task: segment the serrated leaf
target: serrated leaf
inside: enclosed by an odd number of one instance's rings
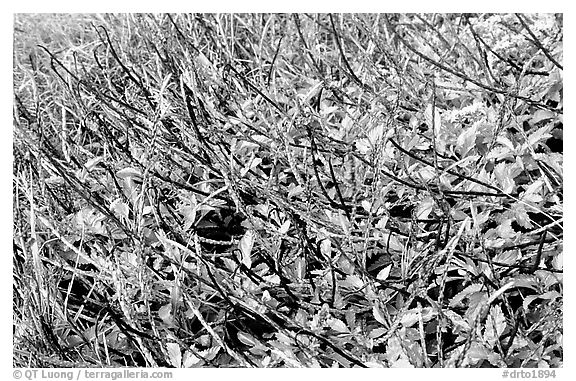
[[[492,346],[496,344],[504,331],[506,327],[506,320],[504,315],[499,305],[494,305],[491,309],[486,321],[486,328],[484,334],[484,340]]]
[[[524,204],[518,203],[514,203],[512,206],[512,212],[517,223],[522,227],[526,229],[529,229],[533,227],[532,221],[527,212],[525,208]]]
[[[544,127],[538,129],[534,132],[528,137],[528,145],[533,146],[541,141],[545,140],[553,136],[548,132],[552,129],[553,126],[551,124]]]
[[[396,336],[392,336],[387,342],[385,356],[390,363],[391,361],[391,363],[395,361],[403,355],[405,356],[402,349],[400,341]]]
[[[129,206],[120,199],[117,199],[111,203],[110,206],[110,210],[111,210],[116,214],[121,216],[127,219],[129,215]]]
[[[511,193],[516,185],[514,179],[519,173],[514,164],[513,164],[503,162],[496,165],[493,172],[496,179],[505,193]]]
[[[376,328],[369,332],[368,337],[372,339],[375,339],[384,335],[390,331],[386,328]]]
[[[437,313],[435,310],[429,307],[425,307],[418,311],[418,309],[412,309],[405,311],[401,318],[400,322],[405,328],[411,327],[419,321],[421,314],[422,322],[426,322],[432,319]]]
[[[540,190],[544,184],[543,180],[539,179],[535,181],[527,187],[526,188],[525,194],[533,194],[540,191]]]
[[[519,274],[514,277],[514,285],[517,287],[523,287],[532,289],[536,291],[538,291],[539,287],[539,280],[535,275],[523,274]]]
[[[372,148],[372,147],[369,140],[365,138],[354,141],[357,151],[361,153],[361,154],[365,154],[369,152]]]
[[[508,148],[509,151],[514,151],[515,149],[515,148],[512,142],[506,137],[502,135],[499,135],[496,140],[499,143],[505,147]]]
[[[348,275],[344,281],[340,282],[341,287],[346,288],[352,290],[358,290],[362,289],[365,285],[361,278],[357,275]]]
[[[405,327],[410,327],[417,323],[419,319],[418,314],[416,311],[406,311],[402,316],[401,320],[401,324]]]
[[[487,292],[483,291],[479,291],[471,294],[468,297],[468,302],[467,304],[468,308],[465,315],[467,320],[469,323],[473,322],[477,315],[480,311],[481,307],[489,300]]]
[[[533,115],[532,119],[530,120],[531,124],[536,124],[542,120],[553,119],[556,117],[556,114],[548,110],[537,110]]]
[[[214,346],[206,350],[201,351],[198,353],[208,361],[210,361],[214,359],[218,353],[220,351],[221,347],[217,345]]]
[[[529,306],[533,301],[537,299],[554,300],[557,298],[561,298],[563,296],[556,291],[551,291],[540,295],[532,295],[525,297],[525,298],[523,302],[523,308],[527,311]]]
[[[453,297],[449,304],[450,307],[455,307],[462,303],[462,301],[473,293],[478,292],[482,289],[483,285],[478,283],[476,283],[466,287],[466,288],[457,294]]]
[[[471,365],[475,365],[481,360],[486,360],[492,351],[488,349],[485,346],[478,342],[474,341],[470,346],[469,351],[465,353],[468,360]]]
[[[289,198],[295,197],[303,193],[304,189],[299,185],[290,184],[289,188],[288,197]]]
[[[375,147],[379,141],[381,141],[382,138],[384,134],[385,125],[383,124],[379,124],[370,130],[367,135],[369,141],[372,147]]]

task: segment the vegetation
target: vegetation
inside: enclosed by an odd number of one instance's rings
[[[390,14],[336,14],[21,15],[14,19],[14,238],[14,366],[355,367],[562,367],[563,124],[562,15]]]

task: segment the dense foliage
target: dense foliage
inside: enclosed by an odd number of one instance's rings
[[[395,14],[59,15],[16,15],[14,26],[14,364],[18,366],[118,366],[397,367],[562,367],[563,124],[562,16],[556,15]]]

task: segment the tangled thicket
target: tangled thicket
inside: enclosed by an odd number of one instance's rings
[[[562,366],[562,18],[557,15],[417,15],[413,14],[313,15],[147,15],[16,15],[14,28],[14,364],[20,366],[278,366],[555,367]]]

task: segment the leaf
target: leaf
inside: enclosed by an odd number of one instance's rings
[[[418,208],[416,214],[416,218],[419,219],[427,219],[430,214],[435,206],[435,202],[433,198],[429,196],[425,198],[419,203]]]
[[[240,173],[240,177],[244,177],[248,172],[256,167],[261,164],[262,160],[262,159],[254,156],[244,168],[243,167]]]
[[[294,261],[294,268],[295,274],[298,280],[301,281],[305,279],[306,273],[306,262],[305,258],[299,257]]]
[[[252,347],[256,345],[257,344],[257,340],[253,337],[245,332],[239,331],[238,333],[237,331],[237,336],[238,340],[244,344]]]
[[[378,280],[385,281],[388,277],[390,273],[392,266],[392,264],[390,264],[384,268],[378,273],[376,277]]]
[[[458,136],[456,150],[463,158],[476,143],[477,133],[477,126],[476,124],[466,129]]]
[[[539,193],[541,189],[544,184],[543,180],[539,179],[533,183],[529,185],[524,193],[521,197],[521,200],[525,202],[537,204],[543,201],[543,197]]]
[[[307,103],[311,101],[310,100],[318,95],[323,86],[323,82],[321,81],[317,81],[310,89],[303,99],[303,103]]]
[[[361,278],[357,275],[348,275],[344,281],[340,282],[340,286],[347,289],[357,291],[363,288],[365,285]]]
[[[502,135],[501,135],[497,137],[496,141],[502,145],[509,149],[509,151],[514,151],[515,149],[513,143],[506,137]]]
[[[514,285],[517,287],[521,287],[533,289],[533,290],[538,291],[539,289],[539,280],[536,276],[527,274],[519,274],[514,277]]]
[[[502,188],[503,192],[507,193],[511,193],[516,185],[514,179],[517,175],[521,173],[522,169],[518,167],[516,163],[512,164],[503,162],[496,165],[493,172],[496,179]]]
[[[541,121],[549,119],[554,119],[556,116],[556,114],[548,110],[537,110],[530,121],[530,123],[535,125],[536,124]]]
[[[124,179],[125,178],[135,178],[142,177],[142,175],[141,171],[135,168],[131,167],[127,167],[119,171],[115,174],[119,177]]]
[[[555,256],[552,261],[553,268],[557,270],[562,270],[563,268],[563,253],[561,250],[560,253]]]
[[[508,250],[500,253],[493,258],[493,261],[496,262],[502,263],[508,265],[512,265],[518,260],[520,256],[518,251],[512,250]]]
[[[540,295],[533,295],[527,296],[523,302],[523,309],[528,310],[529,305],[535,300],[537,299],[554,300],[563,296],[556,291],[550,291]]]
[[[252,264],[252,260],[251,255],[254,243],[255,235],[255,230],[248,230],[241,239],[238,245],[241,253],[241,257],[240,260],[247,268],[251,268]]]
[[[468,308],[465,315],[468,322],[470,323],[474,321],[479,313],[481,308],[488,300],[488,296],[487,292],[483,291],[472,293],[472,294],[468,296],[468,302],[467,304]]]
[[[100,163],[104,158],[104,156],[98,156],[86,162],[84,166],[89,173],[98,163]]]
[[[385,126],[384,124],[379,124],[370,130],[367,135],[369,141],[372,147],[375,147],[379,141],[381,141],[382,138],[384,134],[384,130]]]
[[[173,304],[169,303],[159,308],[161,309],[158,310],[158,315],[166,326],[171,327],[175,327],[174,320],[172,314],[172,305]]]
[[[349,333],[350,331],[342,321],[338,319],[334,318],[330,318],[328,321],[328,326],[334,330],[334,331],[342,333]]]
[[[386,353],[385,355],[392,368],[412,368],[414,367],[410,362],[403,349],[402,350],[402,345],[397,337],[393,337],[387,342]]]
[[[170,363],[175,367],[180,368],[182,364],[182,356],[179,345],[176,343],[167,343],[166,345],[169,359]]]
[[[506,327],[506,320],[500,306],[497,305],[492,307],[486,321],[486,328],[484,334],[484,340],[492,346],[496,344],[503,333]]]
[[[362,154],[367,154],[372,148],[368,139],[363,138],[355,141],[356,150]]]
[[[404,355],[405,356],[401,356],[397,361],[393,362],[391,367],[394,368],[414,368],[414,367],[410,362],[408,358]]]
[[[186,232],[187,231],[196,223],[197,210],[196,206],[183,206],[180,210],[180,211],[184,217],[184,224],[183,228]],[[196,204],[195,200],[194,199],[194,204]]]
[[[388,323],[378,303],[375,303],[373,306],[372,310],[374,317],[378,322],[386,327],[388,327]]]
[[[210,361],[214,359],[220,350],[222,348],[218,345],[216,345],[206,350],[201,351],[198,353],[208,361]]]
[[[114,212],[114,213],[127,219],[129,215],[129,206],[125,203],[119,198],[114,201],[110,204],[110,210]]]
[[[288,218],[280,227],[279,229],[279,233],[283,235],[287,233],[289,231],[291,222]]]
[[[538,129],[534,132],[528,137],[528,142],[529,146],[533,146],[541,141],[545,140],[553,136],[549,133],[553,126],[554,125],[550,124],[546,126]]]
[[[199,364],[202,363],[202,359],[198,358],[195,354],[187,350],[184,354],[182,363],[184,368],[189,368]]]
[[[385,245],[386,250],[392,254],[397,253],[402,253],[404,249],[404,246],[396,236],[396,235],[385,233],[383,233],[381,242],[383,242]]]
[[[517,223],[522,227],[526,229],[530,229],[534,226],[531,219],[527,213],[524,204],[518,203],[514,203],[512,206],[511,210]]]
[[[332,244],[330,239],[324,239],[320,244],[320,252],[328,259],[330,259],[332,256]]]
[[[464,332],[468,332],[470,329],[470,325],[459,315],[455,312],[451,310],[444,310],[443,312],[446,317],[451,321],[455,328],[454,332],[457,333],[460,331]]]
[[[424,114],[426,122],[430,129],[431,129],[433,126],[437,134],[439,132],[441,127],[442,121],[441,116],[439,112],[437,106],[434,110],[434,119],[432,119],[432,111],[433,107],[432,104],[429,104],[426,109]]]
[[[467,358],[471,365],[475,365],[481,360],[487,359],[491,352],[491,350],[487,349],[484,345],[476,341],[474,341],[470,346],[469,350],[466,354]]]
[[[406,311],[405,311],[401,318],[401,324],[407,328],[412,326],[418,322],[420,318],[418,309],[411,309]],[[429,307],[421,308],[421,314],[423,322],[426,322],[432,319],[436,314],[437,316],[437,311]]]
[[[369,332],[368,337],[372,339],[375,339],[384,335],[389,331],[387,328],[376,328]]]
[[[455,307],[462,303],[465,298],[466,298],[473,293],[480,291],[483,287],[482,284],[476,283],[470,285],[460,292],[453,297],[449,304],[450,307]]]
[[[288,188],[289,192],[288,193],[288,198],[296,197],[304,192],[304,189],[299,185],[290,184],[290,185]]]
[[[499,236],[500,237],[507,240],[512,239],[516,237],[518,233],[513,229],[511,225],[512,221],[511,219],[507,219],[499,224],[496,230]]]

